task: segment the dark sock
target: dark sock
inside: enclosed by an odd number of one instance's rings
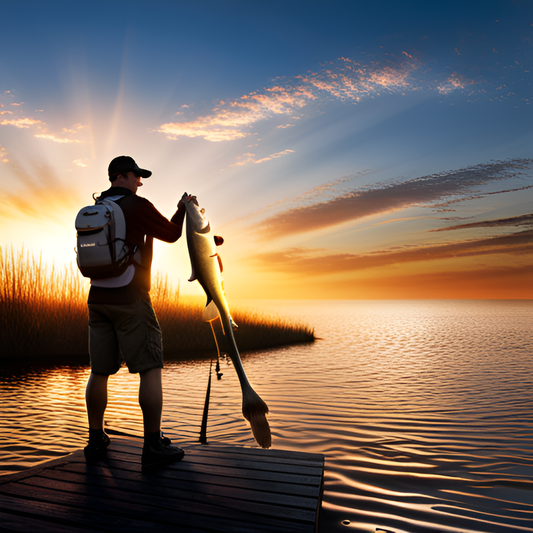
[[[144,438],[144,440],[145,444],[150,445],[157,445],[160,440],[161,436],[161,432],[159,431],[157,432],[149,433],[145,433]]]
[[[103,429],[93,429],[89,428],[89,442],[92,442],[97,443],[102,441],[103,437]]]

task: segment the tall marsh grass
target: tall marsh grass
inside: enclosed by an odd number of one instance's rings
[[[0,335],[1,357],[20,360],[27,358],[38,359],[60,358],[77,363],[88,361],[87,296],[89,285],[75,267],[59,269],[49,267],[26,251],[7,250],[0,247]],[[194,352],[213,352],[216,348],[209,325],[202,320],[202,305],[198,300],[180,296],[166,279],[158,275],[153,280],[151,293],[152,301],[163,332],[165,358],[181,357]],[[237,309],[233,311],[235,321],[240,325],[236,335],[237,344],[242,351],[254,350],[298,342],[310,342],[314,340],[313,330],[305,325],[256,313],[241,312]]]

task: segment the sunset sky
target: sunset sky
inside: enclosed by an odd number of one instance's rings
[[[0,4],[0,216],[2,249],[26,250],[58,268],[75,261],[75,213],[91,201],[91,194],[107,189],[107,163],[117,155],[129,155],[154,174],[139,191],[169,218],[184,191],[197,195],[216,232],[226,239],[220,250],[228,298],[533,298],[533,1],[277,1],[31,1],[19,0]],[[175,244],[157,243],[153,266],[184,293],[199,294],[198,285],[187,282],[190,270],[184,238]]]

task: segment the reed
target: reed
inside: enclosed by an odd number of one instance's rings
[[[63,355],[71,352],[73,347],[77,347],[77,352],[87,351],[87,311],[84,299],[87,290],[82,279],[72,267],[57,271],[54,266],[50,269],[42,263],[42,258],[36,259],[24,250],[15,252],[12,248],[8,251],[1,248],[0,259],[0,344],[3,348],[3,357],[30,355]]]
[[[72,362],[88,361],[87,352],[87,294],[89,285],[74,266],[57,269],[44,264],[41,256],[37,259],[27,251],[0,248],[0,345],[2,349],[2,359],[46,358],[57,357],[71,358]],[[153,280],[151,294],[153,304],[163,332],[165,358],[181,357],[192,352],[214,352],[215,346],[209,325],[202,321],[202,305],[197,299],[180,296],[179,291],[174,289],[166,277],[157,274]],[[234,317],[239,326],[235,336],[240,349],[246,351],[300,342],[310,342],[314,340],[313,330],[306,325],[256,313],[241,312],[237,309],[234,313]]]

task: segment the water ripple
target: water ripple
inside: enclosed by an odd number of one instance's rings
[[[319,530],[329,533],[348,530],[362,532],[492,532],[533,530],[533,347],[530,332],[533,314],[532,302],[343,302],[283,303],[288,314],[314,324],[321,342],[250,354],[243,359],[250,379],[269,406],[274,447],[326,454],[325,494]],[[0,440],[0,468],[5,474],[69,452],[84,445],[86,438],[84,391],[88,368],[55,368],[44,371],[4,377],[0,381],[2,425]],[[163,423],[166,434],[182,443],[198,441],[210,361],[198,360],[167,365],[164,374],[165,401]],[[256,446],[246,421],[242,418],[240,388],[230,360],[222,360],[223,380],[213,378],[208,425],[208,441]],[[110,397],[106,418],[107,428],[141,436],[142,418],[137,402],[138,378],[122,370],[110,380]],[[282,303],[271,302],[273,310]]]

